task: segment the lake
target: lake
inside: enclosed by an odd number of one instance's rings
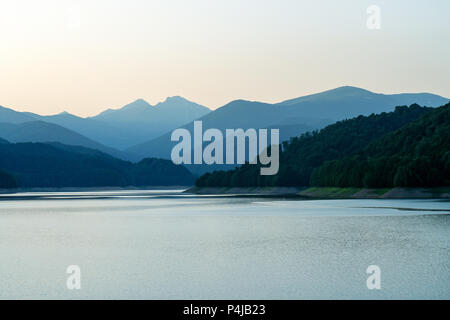
[[[304,200],[272,198],[186,195],[179,190],[142,191],[63,192],[0,194],[0,299],[261,299],[450,299],[450,202],[442,200]],[[81,290],[69,290],[66,286],[68,265],[78,265],[81,271]],[[380,267],[381,290],[369,290],[365,282],[369,276],[365,271],[370,264]]]

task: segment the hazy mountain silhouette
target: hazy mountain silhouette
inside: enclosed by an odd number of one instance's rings
[[[236,100],[198,119],[202,121],[203,129],[214,128],[221,129],[224,134],[226,128],[256,128],[268,128],[284,120],[286,115],[280,107],[265,103],[245,101],[246,100]],[[126,151],[144,157],[151,154],[151,156],[169,159],[172,148],[176,143],[170,141],[171,132],[157,138],[135,146],[125,150]],[[296,135],[315,128],[321,126],[324,121],[321,119],[309,119],[296,117],[296,121],[302,122],[296,125]],[[182,127],[189,130],[193,138],[193,122]],[[308,126],[303,124],[308,122]],[[295,126],[295,123],[290,124]]]
[[[208,108],[189,101],[181,97],[169,97],[165,101],[153,106],[141,99],[127,105],[120,109],[115,110],[109,109],[94,117],[87,118],[83,118],[64,112],[56,115],[44,116],[27,112],[18,112],[11,109],[0,107],[0,122],[15,123],[21,123],[35,120],[39,120],[59,125],[76,132],[102,144],[118,149],[124,149],[141,142],[160,136],[168,131],[190,122],[210,112]]]
[[[1,137],[15,143],[22,142],[58,142],[69,145],[81,146],[98,150],[122,159],[130,159],[125,153],[103,145],[81,135],[73,131],[58,125],[42,121],[31,121],[17,124],[11,123],[0,123],[0,137]]]
[[[4,139],[0,138],[0,144],[9,144],[9,141],[8,141]]]
[[[18,112],[8,108],[0,106],[0,122],[17,123],[21,123],[34,120],[34,118],[30,115],[26,113]]]
[[[164,101],[152,106],[142,99],[139,99],[117,110],[109,109],[92,118],[110,123],[143,123],[157,125],[165,124],[169,126],[185,124],[210,112],[212,110],[178,96],[169,97]]]
[[[426,93],[385,94],[374,93],[365,89],[349,86],[345,86],[334,89],[294,99],[288,100],[277,105],[288,106],[304,109],[305,116],[310,117],[324,117],[324,114],[328,118],[336,121],[361,115],[368,115],[375,113],[389,112],[393,111],[395,106],[402,105],[410,105],[415,103],[422,105],[433,107],[437,107],[442,105],[450,100],[437,95]]]
[[[131,129],[122,129],[104,122],[88,118],[83,118],[67,113],[60,113],[60,114],[49,116],[44,116],[34,115],[35,119],[59,125],[79,133],[95,141],[113,148],[120,149],[129,145],[135,141],[139,141],[141,136]]]
[[[178,96],[174,97],[170,97],[154,106],[152,106],[145,101],[141,99],[129,104],[118,110],[109,109],[96,116],[89,119],[108,124],[112,127],[116,128],[121,132],[126,132],[125,137],[130,138],[126,141],[127,147],[136,144],[136,141],[143,142],[161,135],[173,129],[188,123],[210,112],[212,110]],[[105,141],[104,143],[110,145],[114,145],[113,142],[109,142]],[[98,141],[104,141],[103,139],[97,138]]]
[[[58,125],[81,135],[85,139],[63,136],[64,140],[55,140],[64,143],[73,144],[73,139],[81,145],[105,151],[118,157],[136,160],[149,156],[168,159],[174,143],[170,141],[171,130],[182,126],[192,131],[194,119],[202,120],[204,129],[211,128],[223,129],[228,128],[279,128],[281,140],[286,140],[307,131],[321,128],[336,121],[362,115],[393,111],[396,105],[409,105],[415,103],[435,107],[444,104],[450,100],[433,94],[425,93],[399,94],[379,94],[355,87],[346,86],[273,104],[240,100],[233,101],[214,111],[180,97],[171,97],[153,107],[141,98],[117,110],[109,109],[94,117],[86,118],[77,117],[66,112],[50,116],[43,116],[31,113],[17,112],[11,109],[0,107],[0,122],[14,123],[16,124],[38,120]],[[15,141],[22,141],[26,138],[30,141],[44,141],[57,135],[51,133],[45,134],[39,139],[30,131],[20,134],[16,132]],[[121,154],[108,148],[125,149],[126,154]]]
[[[336,121],[350,118],[360,115],[393,111],[397,105],[408,105],[416,103],[432,107],[440,106],[450,100],[439,96],[427,93],[411,94],[397,94],[391,95],[379,94],[355,87],[346,86],[320,93],[289,100],[275,104],[271,104],[241,100],[234,101],[202,117],[203,128],[217,128],[223,130],[227,128],[280,128],[280,138],[285,141],[290,137],[297,136],[312,129],[318,129]],[[126,151],[145,157],[151,156],[169,159],[171,150],[176,143],[170,141],[171,131],[164,135],[127,149]],[[193,122],[183,127],[189,130],[193,137]]]

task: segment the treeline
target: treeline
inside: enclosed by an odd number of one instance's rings
[[[12,175],[1,170],[0,171],[0,189],[16,188],[17,186],[17,184],[13,176]]]
[[[427,187],[446,186],[450,185],[450,104],[436,109],[420,119],[372,143],[362,151],[352,156],[328,162],[313,171],[311,178],[312,185],[319,186],[356,187],[370,187],[374,188],[385,187]]]
[[[15,178],[10,174],[0,169],[0,189],[4,189],[15,188],[17,187],[17,184]],[[0,138],[0,145],[5,144],[9,144],[9,142],[7,140]]]
[[[449,109],[449,104],[438,109],[427,108],[414,104],[409,107],[403,106],[396,107],[393,112],[367,116],[361,116],[351,119],[338,122],[319,131],[307,133],[283,143],[280,154],[280,169],[277,175],[271,176],[260,176],[259,171],[259,165],[244,165],[231,171],[217,171],[205,174],[196,180],[196,185],[200,187],[212,186],[217,187],[289,186],[391,186],[384,181],[385,175],[378,176],[379,171],[386,170],[388,165],[382,165],[383,159],[378,157],[375,162],[367,160],[370,165],[364,165],[363,152],[370,145],[385,136],[389,140],[396,136],[395,131],[427,115],[438,113],[442,109]],[[401,170],[398,174],[398,181],[408,172],[414,172],[427,165],[422,158],[412,165],[403,165]],[[424,148],[430,141],[424,140],[419,148]],[[394,161],[395,155],[391,152],[389,161]],[[416,142],[410,139],[405,144],[413,144]],[[381,140],[380,149],[387,140]],[[407,132],[413,136],[420,136],[420,132],[415,135],[411,132]],[[434,148],[444,148],[443,144]],[[332,161],[346,159],[338,163]],[[409,139],[405,135],[402,139]],[[389,166],[395,166],[391,162]]]
[[[65,145],[57,143],[48,144],[42,143],[20,143],[14,144],[0,143],[0,188],[29,187],[87,187],[116,186],[120,187],[131,186],[190,185],[194,182],[194,177],[185,167],[174,165],[170,160],[154,159],[145,159],[137,163],[133,163],[117,159],[99,151],[82,147]]]

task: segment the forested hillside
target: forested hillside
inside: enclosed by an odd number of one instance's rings
[[[0,189],[15,188],[17,185],[15,180],[13,176],[1,170],[0,171]]]
[[[242,187],[257,186],[310,186],[311,175],[314,169],[320,167],[327,161],[339,159],[349,156],[361,151],[374,141],[414,121],[431,112],[432,108],[421,107],[414,103],[411,107],[403,106],[396,107],[394,112],[377,114],[378,115],[363,116],[338,122],[323,129],[318,132],[307,133],[283,143],[280,155],[280,169],[277,175],[271,176],[259,176],[259,165],[246,165],[231,171],[222,171],[204,175],[195,181],[197,186],[238,186]]]
[[[450,185],[450,103],[435,110],[418,120],[375,141],[362,151],[350,157],[328,162],[319,168],[315,169],[312,175],[311,183],[316,186],[361,187],[427,187],[446,186]]]
[[[135,164],[115,158],[99,151],[81,147],[70,146],[57,143],[52,144],[34,143],[19,143],[15,144],[0,144],[0,168],[8,173],[0,173],[1,188],[15,187],[12,181],[16,181],[19,187],[85,187],[116,186],[120,187],[131,186],[174,185],[189,185],[193,183],[194,177],[185,167],[174,165],[171,161],[158,159],[145,159]]]

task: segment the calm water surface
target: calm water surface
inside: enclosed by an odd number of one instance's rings
[[[28,193],[0,196],[0,298],[77,299],[93,298],[120,299],[377,299],[383,298],[424,299],[450,299],[450,202],[435,200],[339,200],[311,201],[284,199],[218,197],[185,195],[175,191],[125,191],[46,193]],[[377,264],[381,269],[381,290],[368,290],[366,286],[366,267]],[[81,290],[66,289],[66,267],[77,264],[81,269]]]

